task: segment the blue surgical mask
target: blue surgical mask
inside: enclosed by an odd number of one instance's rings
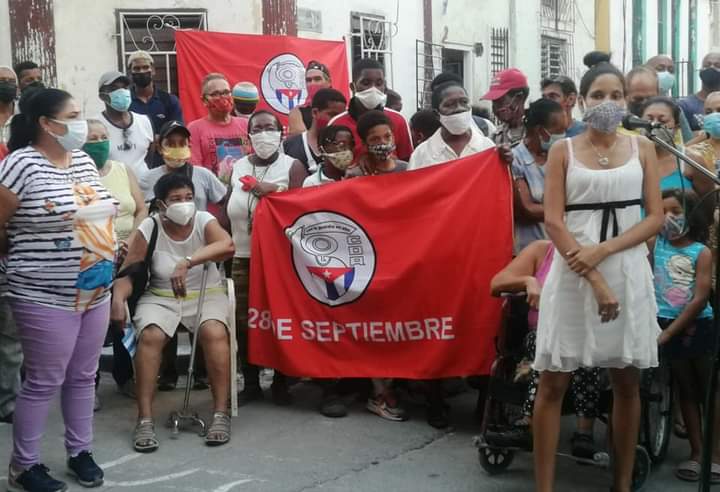
[[[674,86],[675,82],[675,75],[667,71],[663,71],[657,73],[660,94],[667,94],[671,91]]]
[[[549,136],[548,140],[540,139],[540,143],[541,149],[545,152],[549,151],[549,150],[555,142],[560,140],[566,138],[566,134],[564,133],[555,134],[551,134],[545,130],[545,131]]]
[[[108,94],[110,98],[110,106],[117,111],[122,112],[128,111],[132,101],[130,89],[121,88],[113,91]]]
[[[81,149],[86,142],[88,131],[88,126],[86,120],[59,120],[53,119],[54,122],[65,126],[68,129],[64,135],[57,135],[48,131],[49,134],[54,137],[63,148],[67,151],[72,151],[77,149]]]
[[[713,113],[703,116],[703,130],[708,133],[711,137],[716,139],[720,139],[720,113]]]

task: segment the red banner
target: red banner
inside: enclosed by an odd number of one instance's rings
[[[179,94],[186,122],[205,116],[207,112],[201,100],[201,83],[205,76],[213,71],[225,74],[231,86],[240,81],[250,81],[256,85],[260,94],[259,109],[269,109],[279,116],[283,124],[287,124],[287,116],[292,107],[304,104],[307,97],[304,74],[304,68],[309,61],[315,60],[327,65],[331,74],[333,87],[339,90],[349,97],[349,77],[345,42],[323,41],[284,36],[251,35],[197,31],[176,31],[176,41]]]
[[[450,163],[412,172],[366,177],[268,196],[261,201],[254,218],[251,265],[249,327],[250,361],[257,365],[276,368],[289,375],[316,377],[392,377],[413,379],[436,378],[488,373],[495,354],[494,338],[501,321],[501,301],[490,296],[490,279],[512,259],[512,191],[508,169],[494,149]]]

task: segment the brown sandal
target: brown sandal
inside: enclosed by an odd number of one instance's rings
[[[231,420],[229,414],[222,412],[214,412],[212,422],[208,428],[205,438],[205,444],[209,446],[218,446],[223,445],[230,441],[231,429]]]
[[[158,441],[155,433],[153,420],[149,418],[142,418],[144,419],[139,419],[136,425],[133,436],[133,447],[137,452],[148,453],[156,451],[159,447],[159,441]]]

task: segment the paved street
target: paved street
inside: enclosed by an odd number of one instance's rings
[[[451,399],[456,430],[445,432],[434,430],[425,423],[423,410],[419,406],[411,407],[413,420],[403,423],[387,422],[365,411],[360,403],[355,403],[349,417],[337,420],[325,419],[314,410],[320,395],[316,386],[302,383],[293,388],[297,403],[291,408],[280,408],[267,401],[240,408],[240,417],[233,420],[233,438],[228,446],[209,449],[192,432],[183,432],[177,440],[171,439],[168,430],[159,425],[160,449],[150,456],[134,453],[129,443],[136,410],[132,401],[116,393],[110,375],[105,373],[99,391],[104,407],[96,416],[96,457],[106,470],[106,485],[99,490],[115,491],[306,492],[448,491],[465,492],[488,491],[519,492],[532,490],[532,467],[530,454],[518,455],[507,473],[490,478],[480,467],[472,441],[475,428],[472,422],[474,395],[471,391]],[[558,491],[608,491],[609,477],[607,471],[562,460],[559,469]],[[682,483],[673,478],[671,465],[683,456],[686,444],[675,441],[666,465],[656,469],[645,491],[696,491],[696,485]],[[60,413],[57,405],[53,410],[44,445],[44,462],[64,478],[64,456]],[[157,420],[163,421],[171,410],[181,407],[183,392],[178,390],[172,393],[160,393],[156,405]],[[11,426],[0,424],[0,464],[0,476],[5,475],[11,440]],[[196,392],[192,392],[193,406],[201,410],[209,409],[209,391]],[[73,483],[70,490],[84,490]],[[567,418],[566,427],[572,425],[572,420]]]

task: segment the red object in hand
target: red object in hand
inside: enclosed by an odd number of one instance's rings
[[[258,182],[256,178],[247,174],[239,179],[240,182],[243,183],[242,190],[245,191],[249,191],[257,186]]]

